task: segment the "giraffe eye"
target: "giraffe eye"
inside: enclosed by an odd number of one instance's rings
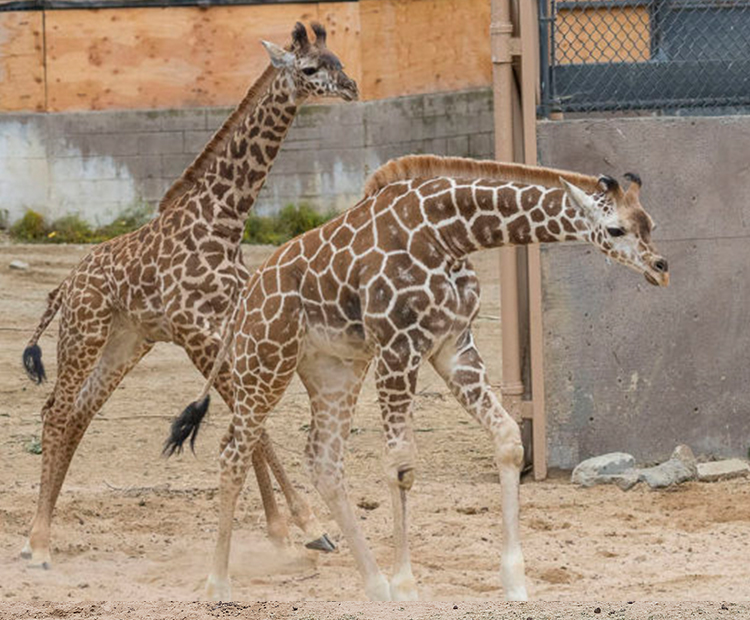
[[[620,237],[626,234],[624,229],[619,227],[609,227],[611,228],[607,228],[607,230],[608,234],[612,237]]]
[[[318,71],[318,67],[306,67],[301,69],[302,73],[303,73],[308,76],[312,76],[313,75]]]

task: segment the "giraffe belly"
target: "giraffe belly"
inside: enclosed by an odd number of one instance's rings
[[[352,332],[360,333],[356,327],[347,331],[334,330],[321,327],[309,328],[305,340],[305,351],[312,356],[316,353],[344,359],[371,360],[373,353],[366,344],[364,338],[354,334]]]

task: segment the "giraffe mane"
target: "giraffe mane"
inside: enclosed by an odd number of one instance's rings
[[[577,173],[538,166],[454,157],[443,157],[432,155],[412,155],[391,160],[375,171],[365,183],[365,195],[369,196],[374,194],[390,183],[418,178],[442,177],[488,179],[542,185],[546,187],[563,187],[560,181],[560,177],[588,192],[600,191],[597,177]]]
[[[163,212],[176,203],[179,198],[192,188],[200,177],[209,167],[216,156],[222,152],[234,130],[246,116],[254,111],[261,97],[266,91],[278,71],[270,63],[263,73],[250,87],[242,100],[231,114],[214,134],[203,150],[193,161],[165,193],[159,204],[159,212]]]

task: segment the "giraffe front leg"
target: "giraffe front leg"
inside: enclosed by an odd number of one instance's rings
[[[501,485],[502,503],[502,528],[503,536],[501,562],[501,577],[507,600],[514,601],[527,601],[524,560],[520,544],[519,523],[519,495],[520,473],[523,462],[523,449],[519,426],[503,408],[488,384],[484,362],[474,344],[471,332],[467,330],[459,338],[444,345],[431,361],[454,395],[462,405],[492,436]]]

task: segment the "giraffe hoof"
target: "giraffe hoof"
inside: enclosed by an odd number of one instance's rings
[[[228,578],[222,579],[218,578],[211,574],[207,580],[205,589],[206,599],[213,601],[220,601],[227,602],[232,600],[230,580]]]
[[[390,582],[390,601],[416,601],[419,599],[415,580],[410,571],[406,573],[395,575]]]
[[[23,559],[28,560],[32,558],[32,553],[30,545],[27,541],[20,553],[20,557]]]
[[[305,543],[305,547],[309,549],[321,551],[327,553],[335,551],[336,547],[327,535],[328,534],[323,534],[321,537],[306,544]]]

